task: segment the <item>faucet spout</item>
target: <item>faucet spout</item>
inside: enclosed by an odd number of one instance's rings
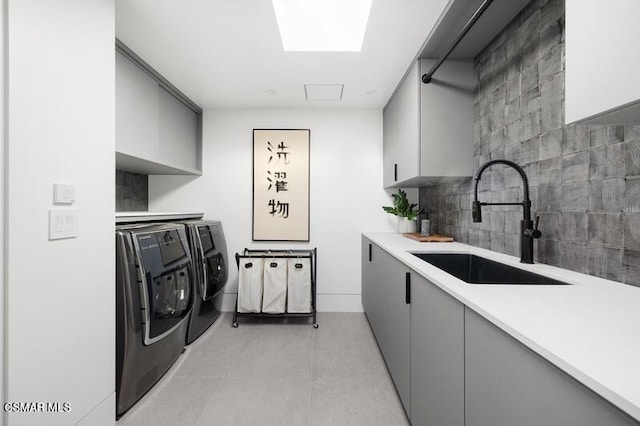
[[[517,204],[522,204],[524,208],[523,215],[523,220],[531,220],[531,204],[529,192],[529,181],[523,168],[513,161],[501,159],[496,159],[484,163],[476,172],[473,178],[475,182],[474,189],[474,206],[477,202],[479,212],[480,203],[478,201],[478,184],[484,171],[491,166],[498,164],[506,165],[516,170],[522,178],[523,184],[523,202]],[[490,205],[492,204],[484,203],[481,205]],[[511,205],[514,203],[509,203],[506,205]],[[481,214],[478,216],[481,218]]]
[[[473,222],[477,223],[482,222],[481,206],[492,205],[521,205],[523,208],[523,219],[521,222],[521,263],[533,263],[533,240],[540,237],[541,233],[538,229],[538,219],[534,227],[531,218],[531,202],[529,194],[529,181],[523,168],[514,162],[502,159],[496,159],[484,163],[476,172],[474,176],[474,200],[472,203],[472,214]],[[510,167],[516,170],[522,178],[523,184],[523,202],[508,202],[494,203],[480,202],[478,199],[478,185],[484,170],[496,164],[502,164]]]

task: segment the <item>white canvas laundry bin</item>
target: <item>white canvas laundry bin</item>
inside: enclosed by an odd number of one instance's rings
[[[290,258],[288,261],[288,272],[287,283],[288,291],[287,312],[292,313],[311,313],[311,262],[309,258]]]
[[[239,274],[237,304],[237,311],[243,313],[258,313],[262,311],[263,288],[264,263],[262,258],[243,258],[239,260]]]
[[[283,258],[264,259],[264,285],[262,303],[262,312],[267,313],[284,313],[287,299],[287,259]]]

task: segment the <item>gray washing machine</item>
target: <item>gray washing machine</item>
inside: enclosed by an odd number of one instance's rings
[[[167,371],[183,351],[189,323],[189,317],[193,303],[192,290],[192,259],[185,227],[180,224],[145,224],[116,226],[116,395],[117,401],[116,416],[119,417],[135,404]]]
[[[210,220],[196,220],[183,222],[187,231],[191,251],[193,255],[193,304],[189,324],[186,343],[190,344],[209,328],[220,314],[224,288],[228,279],[228,256],[225,238],[221,222]]]

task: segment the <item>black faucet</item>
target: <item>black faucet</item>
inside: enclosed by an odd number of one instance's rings
[[[522,205],[524,212],[523,219],[521,222],[521,263],[533,264],[533,240],[540,237],[541,233],[538,228],[539,217],[536,217],[535,228],[531,219],[531,203],[529,195],[529,185],[527,177],[522,167],[512,161],[500,159],[496,159],[487,162],[478,169],[474,176],[475,183],[474,186],[474,200],[472,204],[472,212],[473,222],[478,223],[482,221],[481,207],[489,205]],[[514,202],[492,203],[478,202],[478,184],[485,169],[495,164],[503,164],[514,168],[520,175],[523,181],[524,200],[520,203]]]

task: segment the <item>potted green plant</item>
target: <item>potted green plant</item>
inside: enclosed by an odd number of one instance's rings
[[[421,209],[417,210],[417,204],[409,202],[406,192],[401,189],[399,189],[397,194],[392,194],[393,202],[393,206],[384,206],[382,207],[385,212],[398,216],[398,232],[403,233],[407,233],[416,232],[416,218],[424,211]]]

